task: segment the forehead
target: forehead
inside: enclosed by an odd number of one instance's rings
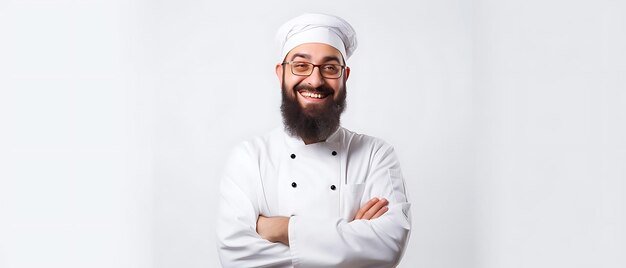
[[[303,58],[315,63],[327,62],[333,60],[335,60],[341,63],[343,62],[343,58],[340,51],[333,47],[327,44],[319,43],[306,43],[295,47],[288,53],[285,59],[287,61],[292,60],[296,58],[302,59]]]

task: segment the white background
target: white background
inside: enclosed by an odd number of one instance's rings
[[[126,1],[0,1],[0,267],[219,267],[213,234],[218,182],[225,156],[236,143],[280,125],[280,91],[273,67],[279,61],[273,33],[285,21],[306,11],[341,15],[357,29],[360,46],[348,63],[353,68],[348,84],[348,106],[342,124],[351,130],[383,138],[397,147],[413,208],[413,232],[401,267],[453,268],[550,267],[626,267],[626,125],[626,4],[622,1],[490,1],[486,0],[356,1]]]

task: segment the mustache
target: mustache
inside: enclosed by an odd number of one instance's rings
[[[305,84],[299,84],[294,87],[294,90],[298,92],[303,91],[313,92],[320,93],[330,94],[334,93],[334,91],[331,87],[324,85],[317,87],[312,87]]]

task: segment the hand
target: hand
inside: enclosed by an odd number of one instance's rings
[[[369,201],[362,207],[360,208],[355,217],[355,220],[363,219],[364,220],[368,220],[375,219],[379,217],[388,211],[388,200],[384,199],[373,198]]]
[[[257,222],[256,231],[262,238],[267,240],[271,242],[277,242],[282,243],[289,246],[288,228],[289,222],[289,217],[271,217],[259,216]]]

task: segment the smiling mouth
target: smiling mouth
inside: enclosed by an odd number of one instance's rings
[[[305,97],[317,99],[322,99],[328,96],[328,94],[316,92],[300,91],[299,93],[303,96]]]

